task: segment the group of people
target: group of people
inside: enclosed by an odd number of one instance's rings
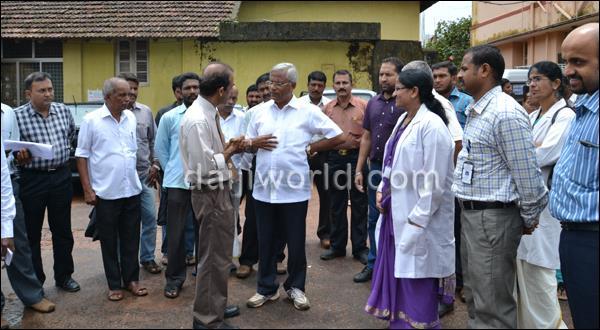
[[[243,232],[236,277],[247,278],[258,262],[257,291],[245,304],[254,309],[280,298],[277,274],[289,274],[282,288],[297,310],[307,310],[311,306],[306,293],[306,217],[313,184],[319,193],[319,236],[325,261],[345,256],[350,227],[351,253],[366,267],[353,277],[355,282],[373,281],[365,312],[390,321],[390,328],[440,328],[440,316],[453,309],[455,294],[467,302],[470,328],[556,328],[564,326],[558,301],[556,269],[562,270],[575,327],[598,327],[598,23],[590,23],[571,32],[563,42],[564,73],[556,63],[542,61],[531,66],[527,86],[539,107],[529,113],[501,88],[505,60],[494,46],[477,46],[467,50],[459,69],[450,61],[430,66],[421,60],[405,63],[394,57],[383,59],[379,71],[380,93],[368,102],[352,95],[353,73],[339,69],[333,76],[334,100],[322,96],[328,77],[318,70],[308,74],[308,94],[297,99],[298,72],[292,63],[279,63],[246,90],[247,109],[238,109],[234,70],[226,63],[214,62],[206,66],[201,75],[190,72],[173,77],[174,103],[158,111],[155,121],[150,109],[137,101],[138,80],[129,73],[104,81],[104,106],[84,117],[77,139],[76,158],[86,204],[94,205],[94,214],[111,301],[123,300],[123,288],[140,297],[149,294],[139,280],[140,265],[151,274],[162,272],[155,260],[156,238],[156,189],[160,189],[159,223],[163,226],[163,262],[166,266],[164,296],[177,299],[186,279],[186,265],[196,264],[196,294],[193,309],[193,328],[229,328],[224,319],[240,314],[239,306],[228,305],[228,282],[236,236]],[[29,103],[14,110],[2,107],[2,140],[19,140],[53,145],[53,160],[35,159],[27,149],[2,152],[2,256],[8,247],[15,252],[7,273],[16,293],[26,305],[45,313],[55,308],[43,295],[44,276],[40,252],[41,228],[46,207],[53,241],[56,285],[72,293],[80,288],[73,278],[73,238],[70,226],[71,185],[68,157],[76,126],[67,107],[53,101],[52,81],[46,73],[33,73],[25,81]],[[245,199],[245,222],[241,228],[239,212],[241,200]],[[574,105],[568,101],[567,90],[579,95]],[[351,209],[350,226],[347,219],[348,205]]]

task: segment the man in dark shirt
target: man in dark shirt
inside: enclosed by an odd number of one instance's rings
[[[381,174],[385,145],[394,128],[397,121],[404,110],[396,108],[393,96],[396,80],[404,65],[401,60],[395,57],[383,59],[379,73],[379,81],[381,93],[370,100],[367,106],[363,122],[364,133],[362,137],[356,171],[355,184],[360,191],[364,191],[365,185],[367,185],[369,206],[368,213],[369,254],[367,264],[361,272],[355,275],[354,281],[358,283],[371,280],[376,254],[375,230],[379,214],[376,205],[375,195],[377,187],[381,181]],[[369,175],[363,179],[363,170],[368,157],[369,161]]]

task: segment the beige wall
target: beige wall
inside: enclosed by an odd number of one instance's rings
[[[523,41],[502,43],[504,44],[496,45],[500,50],[505,60],[505,64],[506,68],[513,68],[517,66],[531,65],[540,61],[548,61],[559,62],[559,55],[561,51],[561,46],[562,42],[566,36],[566,32],[562,32],[553,32],[529,38]],[[527,45],[527,59],[525,60],[524,48],[523,45]]]
[[[349,22],[372,23],[381,23],[381,40],[419,40],[419,27],[420,1],[349,1],[341,3],[336,1],[242,1],[237,19],[241,22],[260,22],[264,21],[283,22]]]
[[[489,43],[515,35],[530,31],[539,30],[554,25],[562,23],[568,23],[569,19],[554,6],[555,4],[574,20],[580,17],[596,13],[596,21],[598,21],[597,16],[599,9],[599,1],[525,1],[519,4],[505,5],[494,5],[486,2],[474,1],[472,9],[473,15],[473,25],[471,42],[475,45]],[[511,12],[515,12],[511,15],[497,20],[493,22],[489,22]],[[539,3],[543,3],[544,8],[540,7]]]

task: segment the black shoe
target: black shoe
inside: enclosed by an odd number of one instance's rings
[[[441,318],[454,310],[454,303],[448,304],[439,303],[438,308],[438,314],[439,318]]]
[[[367,266],[365,266],[362,271],[357,274],[354,276],[353,281],[356,283],[361,283],[370,281],[372,278],[373,269],[371,269]]]
[[[225,319],[235,317],[239,315],[240,315],[240,308],[236,305],[230,305],[225,308],[224,317]]]
[[[234,326],[224,322],[216,329],[239,329],[239,327]],[[194,319],[193,322],[193,329],[209,329],[198,322]]]
[[[56,283],[56,286],[68,292],[76,292],[80,290],[81,289],[79,284],[76,281],[71,278],[68,278],[64,283],[60,284]]]
[[[323,253],[320,257],[321,260],[331,260],[340,257],[345,257],[347,253],[343,252],[338,252],[332,249],[329,249],[327,252]]]
[[[360,262],[364,265],[367,265],[368,261],[368,252],[362,252],[357,255],[354,255],[354,259],[358,260]]]

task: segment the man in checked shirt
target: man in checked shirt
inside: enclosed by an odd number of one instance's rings
[[[517,328],[517,307],[513,292],[515,285],[516,253],[522,234],[531,234],[538,223],[540,214],[548,203],[548,193],[538,166],[528,116],[524,109],[510,96],[502,92],[500,84],[505,65],[503,57],[496,47],[485,45],[470,48],[464,56],[458,77],[464,84],[465,88],[473,97],[474,103],[467,108],[463,140],[463,148],[459,154],[452,189],[458,199],[461,209],[461,251],[465,296],[469,313],[468,328]]]
[[[25,149],[18,152],[16,159],[21,168],[20,185],[20,196],[23,206],[28,237],[31,248],[34,268],[37,276],[41,283],[45,282],[40,245],[42,228],[45,213],[47,208],[49,226],[51,230],[54,256],[54,271],[55,285],[68,292],[80,291],[80,286],[71,276],[74,271],[72,253],[74,241],[71,229],[71,201],[73,195],[69,162],[71,144],[75,133],[75,125],[71,112],[64,104],[53,102],[54,92],[50,75],[43,72],[34,72],[25,79],[25,93],[30,102],[14,110],[15,111],[22,141],[48,144],[52,145],[54,157],[50,160],[31,157],[31,153]]]

